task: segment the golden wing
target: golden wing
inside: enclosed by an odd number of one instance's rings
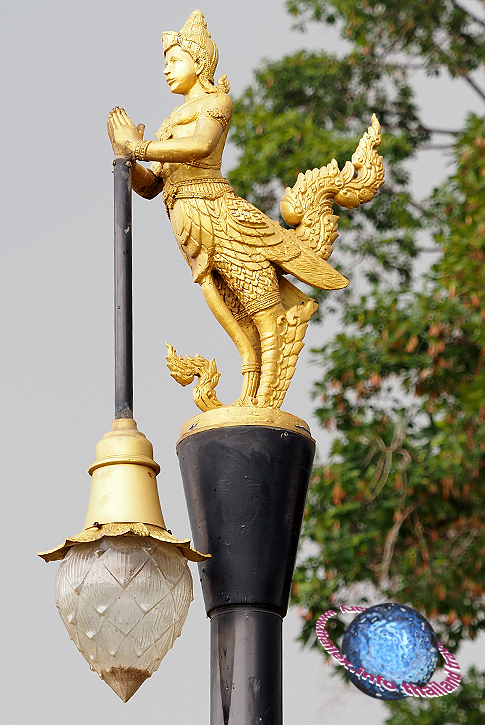
[[[285,230],[275,221],[268,217],[244,199],[236,196],[225,197],[217,222],[217,244],[223,246],[226,254],[234,259],[238,258],[244,265],[264,259],[278,266],[284,271],[292,274],[300,280],[310,285],[323,289],[340,289],[348,285],[348,280],[335,270],[299,238],[294,230]]]

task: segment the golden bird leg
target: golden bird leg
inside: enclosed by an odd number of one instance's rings
[[[211,274],[207,274],[200,283],[204,297],[212,313],[233,341],[242,359],[241,369],[243,377],[242,387],[240,396],[234,404],[238,405],[252,405],[258,387],[260,372],[260,367],[256,352],[248,337],[236,320],[222,298],[215,284]]]
[[[271,400],[278,373],[278,363],[280,356],[282,343],[278,321],[278,317],[285,314],[285,310],[280,302],[270,307],[254,314],[252,318],[257,328],[260,335],[261,345],[261,374],[257,396],[257,403],[258,407],[271,406]]]

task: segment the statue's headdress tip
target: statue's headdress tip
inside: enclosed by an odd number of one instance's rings
[[[197,9],[192,12],[187,22],[199,22],[197,23],[202,24],[206,25],[206,21],[204,16],[201,10]]]
[[[210,38],[210,34],[208,31],[207,23],[203,14],[200,10],[194,10],[191,14],[186,22],[180,32],[182,34],[201,34],[208,35]]]

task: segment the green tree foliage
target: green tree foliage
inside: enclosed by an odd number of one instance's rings
[[[375,110],[384,130],[381,151],[387,163],[386,184],[372,203],[349,213],[343,210],[332,264],[339,260],[347,277],[356,273],[347,293],[331,294],[339,301],[343,332],[315,354],[321,373],[315,387],[321,424],[336,434],[328,464],[314,470],[306,509],[302,559],[295,576],[293,599],[302,612],[302,640],[315,644],[315,622],[323,611],[338,604],[393,600],[414,606],[432,621],[439,639],[455,653],[463,640],[474,639],[485,626],[485,393],[485,118],[470,115],[463,130],[448,130],[454,170],[448,180],[425,202],[413,198],[403,164],[447,129],[429,129],[421,121],[407,73],[419,67],[434,76],[445,70],[453,77],[461,78],[485,101],[473,71],[485,68],[485,23],[465,6],[451,0],[290,0],[286,5],[302,24],[312,19],[337,26],[348,45],[346,56],[301,52],[261,66],[254,83],[235,104],[233,140],[241,149],[240,163],[229,178],[241,193],[271,212],[283,187],[292,185],[298,172],[326,164],[333,155],[341,165],[349,157]],[[483,713],[471,720],[469,709],[485,692],[483,676],[471,670],[468,681],[457,694],[430,701],[392,703],[393,723],[483,723]],[[442,253],[424,278],[417,278],[414,270],[424,229]],[[343,632],[344,625],[337,617],[327,624],[336,641]],[[365,295],[359,287],[357,277],[366,279]]]
[[[473,666],[460,684],[460,689],[451,695],[426,701],[412,699],[387,704],[393,715],[386,721],[386,725],[434,725],[482,725],[485,721],[485,702],[484,698],[485,686],[485,672],[478,672]]]
[[[482,202],[485,179],[485,120],[472,117],[464,134],[456,146],[457,172],[433,198],[434,207],[443,217],[442,228],[436,235],[444,253],[428,274],[422,292],[382,290],[376,286],[368,296],[346,306],[344,321],[347,330],[318,352],[324,374],[317,386],[319,397],[318,415],[324,426],[340,433],[333,446],[332,463],[314,471],[306,515],[305,536],[313,545],[313,553],[298,568],[294,594],[308,617],[303,632],[305,639],[311,637],[319,614],[339,599],[339,591],[357,582],[368,582],[386,598],[411,604],[433,619],[439,639],[454,652],[462,638],[473,638],[485,625],[484,599],[485,571],[482,561],[485,542],[485,331],[484,255],[485,249],[485,207]]]
[[[401,51],[416,59],[430,72],[438,73],[445,67],[453,77],[462,77],[476,89],[476,85],[469,73],[485,62],[485,22],[467,7],[471,4],[465,0],[461,4],[453,0],[406,0],[402,3],[391,0],[288,0],[286,4],[291,14],[305,20],[311,19],[339,25],[344,37],[348,38],[356,48],[361,48],[365,53],[384,59]]]
[[[454,77],[464,78],[485,100],[485,95],[472,77],[472,71],[482,66],[485,58],[485,24],[452,0],[408,0],[398,3],[387,0],[289,0],[287,9],[304,24],[306,20],[313,19],[336,25],[347,42],[348,54],[340,57],[323,52],[313,53],[301,52],[278,61],[266,63],[257,71],[254,85],[247,90],[234,106],[232,141],[242,150],[238,166],[229,176],[238,192],[267,212],[274,211],[283,187],[294,185],[298,172],[326,164],[333,155],[341,165],[350,157],[361,134],[369,124],[372,112],[376,112],[384,132],[382,151],[387,163],[387,183],[374,203],[357,210],[339,210],[341,237],[332,262],[337,266],[344,260],[346,275],[352,277],[352,269],[373,282],[409,283],[413,261],[418,254],[417,235],[431,221],[429,213],[412,197],[403,163],[432,138],[432,132],[444,130],[427,128],[420,120],[408,74],[420,67],[436,74],[445,69]]]

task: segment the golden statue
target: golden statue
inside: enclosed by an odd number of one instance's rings
[[[134,162],[132,177],[133,190],[149,200],[161,193],[179,246],[192,270],[193,280],[199,284],[209,308],[234,342],[242,358],[243,383],[240,398],[232,405],[279,409],[291,380],[309,320],[318,307],[316,301],[308,297],[285,278],[287,273],[312,286],[328,290],[346,287],[349,281],[327,263],[337,232],[338,216],[333,214],[333,201],[349,209],[372,199],[384,180],[382,158],[374,151],[380,142],[380,126],[375,116],[352,158],[341,171],[334,159],[327,166],[300,174],[294,187],[287,189],[280,206],[284,221],[297,228],[286,230],[236,194],[221,173],[221,160],[233,109],[227,76],[222,76],[214,86],[214,75],[218,59],[218,48],[212,40],[202,13],[196,9],[180,32],[166,32],[162,35],[167,83],[172,93],[183,95],[184,100],[163,123],[153,141],[143,139],[144,125],[135,126],[122,108],[113,108],[108,119],[108,130],[115,154],[152,163],[150,169]],[[200,356],[180,358],[169,345],[168,365],[173,377],[184,386],[198,376],[200,381],[194,391],[194,400],[202,411],[223,407],[213,391],[219,378],[214,360],[208,361]]]

